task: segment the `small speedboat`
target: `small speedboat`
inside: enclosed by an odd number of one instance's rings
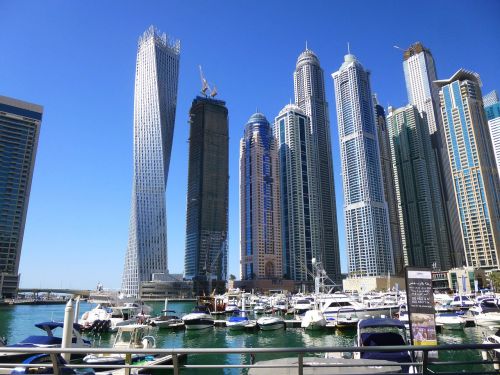
[[[226,326],[231,330],[240,330],[244,329],[248,325],[250,321],[249,321],[248,317],[240,315],[236,312],[235,313],[235,314],[229,318],[226,322]]]
[[[119,326],[113,346],[113,349],[154,349],[156,346],[156,341],[154,335],[156,334],[157,328],[141,324],[132,324],[132,325]],[[103,353],[101,354],[91,354],[84,357],[82,361],[86,364],[95,365],[117,365],[117,366],[125,364],[126,354],[112,353]],[[144,354],[132,354],[131,360],[132,364],[143,360],[147,357],[155,357],[148,354]]]
[[[404,346],[409,344],[405,326],[401,321],[394,319],[382,318],[361,319],[358,324],[357,343],[357,347],[378,346]],[[381,352],[376,351],[362,352],[354,352],[354,358],[357,359],[383,360],[401,363],[411,363],[412,359],[409,350],[403,350],[399,351]],[[412,373],[410,366],[403,366],[403,372],[408,372]]]
[[[215,323],[213,318],[208,307],[201,305],[194,307],[192,312],[182,317],[186,330],[196,330],[205,329],[213,327]]]
[[[437,313],[435,318],[436,324],[441,325],[443,329],[452,330],[463,330],[466,322],[465,318],[461,315],[454,313]]]
[[[494,361],[493,365],[495,370],[500,370],[500,365],[498,362],[500,359],[500,349],[493,349],[491,350],[482,350],[482,357],[484,361],[490,360]],[[483,344],[500,344],[500,330],[498,330],[495,334],[485,337],[482,343]]]
[[[172,310],[168,310],[168,299],[165,299],[164,310],[162,310],[163,315],[161,315],[149,319],[148,322],[150,325],[155,326],[159,328],[169,329],[184,328],[184,323],[182,319],[175,315],[169,315],[167,314],[176,312]]]
[[[356,327],[360,319],[357,317],[355,309],[351,308],[340,308],[337,313],[337,316],[335,322],[335,328],[340,329],[351,329]]]
[[[235,312],[233,311],[238,311],[238,305],[236,300],[229,300],[225,308],[225,312],[230,314],[231,313]]]
[[[267,305],[266,304],[262,302],[258,302],[254,307],[254,309],[253,309],[255,314],[262,314],[266,311],[267,307]]]
[[[54,336],[54,331],[58,328],[63,328],[64,326],[63,322],[49,322],[51,321],[35,324],[36,327],[46,332],[46,335],[35,335],[29,336],[18,343],[6,346],[6,347],[25,348],[61,348],[62,338]],[[74,323],[72,329],[72,348],[91,348],[91,342],[82,338],[80,331],[81,328],[79,324]],[[32,356],[34,353],[8,353],[0,353],[0,363],[18,363]],[[79,357],[75,353],[74,358]],[[81,354],[79,358],[83,357]]]
[[[471,308],[470,308],[468,313],[472,316],[476,325],[481,326],[492,328],[500,328],[500,306],[498,306],[496,298],[489,300],[483,300]]]
[[[257,320],[257,324],[261,330],[274,330],[281,329],[285,328],[285,324],[284,320],[280,317],[264,316],[266,317],[262,317]]]
[[[306,311],[304,316],[301,321],[301,327],[310,330],[323,330],[326,326],[327,322],[323,314],[320,310],[315,309]]]

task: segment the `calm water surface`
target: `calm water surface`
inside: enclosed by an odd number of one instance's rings
[[[345,333],[337,331],[319,332],[306,332],[299,328],[278,331],[232,332],[224,328],[214,328],[209,330],[193,331],[175,331],[159,330],[157,338],[157,346],[161,348],[237,348],[241,347],[250,348],[308,347],[341,346],[352,346],[354,342],[355,332],[349,332]],[[35,323],[51,320],[63,321],[65,305],[20,305],[18,306],[0,306],[0,336],[6,337],[9,343],[15,343],[30,335],[43,332],[35,327]],[[452,344],[481,343],[484,334],[491,334],[492,331],[471,327],[460,331],[451,331],[440,334],[438,340],[440,344]],[[188,360],[188,364],[230,364],[249,363],[250,359],[247,355],[232,354],[224,356],[205,355],[191,356]],[[480,360],[480,352],[472,351],[467,351],[440,353],[440,358],[456,360]],[[176,311],[179,316],[191,311],[193,304],[171,302],[168,308]],[[239,374],[243,370],[235,369],[227,369],[223,371],[190,370],[188,374]],[[100,346],[105,347],[111,346],[114,339],[114,334],[106,334],[101,337]],[[163,307],[163,303],[148,303],[153,309],[153,315],[159,315]],[[94,306],[83,302],[80,306],[80,315],[89,310]],[[257,360],[273,359],[277,356],[258,354]],[[472,367],[457,366],[452,370],[467,372]],[[475,371],[479,370],[476,365]]]

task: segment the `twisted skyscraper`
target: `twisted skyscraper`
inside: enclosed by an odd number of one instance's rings
[[[324,74],[316,54],[307,48],[298,58],[294,75],[295,102],[305,113],[310,119],[311,147],[314,172],[316,176],[316,191],[311,193],[316,195],[318,208],[316,212],[317,216],[310,218],[318,223],[318,255],[329,277],[337,283],[341,280],[336,208],[334,181],[328,106],[325,95]]]
[[[167,241],[165,191],[169,167],[175,118],[180,52],[180,41],[168,41],[166,34],[162,34],[152,26],[139,38],[136,68],[134,106],[134,166],[129,238],[122,283],[122,291],[127,294],[138,295],[140,283],[150,281],[154,274],[164,274],[168,272],[167,263]]]

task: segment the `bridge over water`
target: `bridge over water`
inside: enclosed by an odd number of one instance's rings
[[[17,293],[31,293],[35,295],[35,296],[41,293],[54,294],[66,294],[70,295],[79,296],[78,295],[84,298],[88,298],[92,290],[73,289],[63,288],[19,288]]]

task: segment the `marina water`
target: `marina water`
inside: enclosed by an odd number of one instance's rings
[[[264,348],[295,347],[354,346],[355,331],[344,331],[329,330],[322,332],[311,332],[298,328],[289,328],[285,330],[271,331],[231,331],[223,327],[216,327],[199,331],[171,330],[159,330],[157,337],[157,348]],[[16,305],[0,306],[0,335],[6,338],[9,345],[18,342],[30,335],[37,334],[44,334],[33,324],[52,320],[59,321],[63,320],[65,305]],[[468,327],[461,331],[444,331],[438,335],[438,344],[466,344],[481,343],[484,336],[493,332],[481,327]],[[189,364],[250,364],[250,355],[228,354],[221,359],[221,355],[191,355],[187,360]],[[481,360],[480,352],[476,350],[462,351],[440,353],[440,359],[453,360]],[[209,370],[203,369],[190,369],[188,374],[238,374],[247,372],[240,369]],[[195,303],[183,302],[169,302],[169,309],[175,310],[178,316],[190,312]],[[101,336],[99,347],[111,347],[115,336],[108,333]],[[154,310],[151,315],[159,315],[163,307],[163,302],[147,302]],[[277,355],[257,354],[256,361],[278,358]],[[80,316],[86,311],[90,310],[94,305],[83,302],[80,305]],[[467,372],[467,367],[459,366],[454,370]],[[251,312],[249,318],[254,318]],[[223,315],[219,319],[226,319]]]

